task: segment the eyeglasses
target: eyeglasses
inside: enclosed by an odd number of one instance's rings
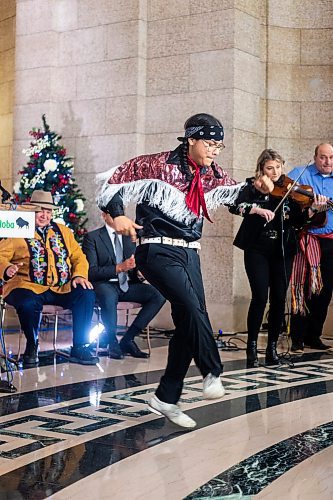
[[[206,150],[211,152],[216,151],[218,155],[225,147],[226,146],[222,143],[217,144],[214,142],[210,142],[203,139],[201,139],[206,149]]]

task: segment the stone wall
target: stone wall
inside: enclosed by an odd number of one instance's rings
[[[13,132],[14,85],[15,75],[14,71],[15,57],[15,1],[9,0],[2,0],[0,3],[0,179],[3,185],[7,190],[11,190],[12,186],[12,154]]]
[[[264,147],[275,147],[285,156],[290,166],[310,160],[316,143],[332,138],[332,2],[311,0],[222,0],[218,2],[198,0],[76,0],[17,0],[16,29],[15,107],[7,100],[7,111],[0,116],[5,132],[0,141],[11,136],[11,122],[8,128],[2,121],[14,111],[14,137],[12,170],[5,170],[9,180],[26,161],[21,151],[29,141],[28,132],[32,126],[41,126],[41,114],[46,113],[51,128],[62,134],[64,145],[75,158],[75,176],[87,199],[90,229],[99,224],[100,218],[94,204],[94,175],[138,154],[174,148],[186,117],[204,111],[217,115],[224,123],[226,148],[219,159],[235,179],[242,180],[253,173],[257,157]],[[243,254],[231,245],[241,219],[229,215],[225,208],[214,213],[214,225],[206,223],[202,245],[202,264],[208,304],[214,327],[226,330],[244,330],[249,290],[243,267]],[[0,13],[5,12],[4,20],[6,36],[0,38],[0,58],[6,39],[14,46],[12,1],[1,1]],[[10,146],[0,143],[2,154],[10,154]],[[160,321],[168,327],[170,323],[168,313]],[[0,66],[2,77],[6,64],[5,60]]]

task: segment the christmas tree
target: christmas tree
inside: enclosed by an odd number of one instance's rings
[[[59,208],[55,209],[53,215],[53,221],[65,224],[72,229],[76,239],[80,242],[86,231],[84,227],[87,221],[84,205],[85,200],[73,177],[74,160],[68,156],[65,148],[59,143],[61,136],[51,131],[49,126],[46,121],[45,114],[42,118],[44,130],[33,128],[29,133],[32,137],[29,148],[23,150],[23,152],[29,159],[26,166],[18,173],[22,175],[21,180],[14,184],[14,195],[17,202],[20,203],[30,201],[31,194],[35,190],[51,191],[54,202]]]

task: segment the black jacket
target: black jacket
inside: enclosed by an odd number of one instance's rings
[[[244,208],[248,203],[248,210],[245,208],[244,218],[237,234],[234,240],[233,244],[242,250],[253,249],[259,250],[263,249],[272,248],[272,240],[266,235],[270,231],[276,231],[277,235],[275,242],[275,249],[277,253],[294,254],[297,252],[297,230],[301,228],[306,222],[308,217],[307,210],[303,211],[297,203],[290,199],[286,199],[283,204],[279,207],[273,220],[266,224],[266,220],[261,216],[254,214],[249,214],[250,207],[254,204],[261,208],[268,209],[274,211],[280,202],[280,199],[275,198],[270,195],[265,195],[256,190],[253,185],[253,178],[249,178],[245,187],[240,193],[235,206],[229,208],[230,213],[240,214],[240,207]]]

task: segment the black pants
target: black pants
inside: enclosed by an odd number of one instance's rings
[[[284,321],[285,303],[286,295],[291,274],[293,257],[289,255],[284,258],[276,250],[274,240],[272,240],[271,248],[268,241],[265,250],[261,251],[254,249],[244,250],[244,263],[250,286],[252,295],[247,318],[248,341],[253,341],[257,340],[259,332],[263,319],[265,309],[269,295],[268,334],[268,342],[276,342],[280,333]]]
[[[310,344],[318,340],[322,334],[323,328],[332,296],[333,284],[333,239],[319,238],[321,250],[321,259],[320,264],[323,286],[321,293],[318,295],[312,295],[309,299],[307,283],[305,289],[305,301],[308,312],[305,316],[299,314],[291,316],[291,336],[293,343],[298,344],[305,342]]]
[[[73,346],[80,346],[89,343],[89,334],[95,301],[95,294],[93,290],[88,289],[84,289],[79,285],[68,293],[58,294],[50,290],[39,294],[27,289],[19,288],[12,290],[5,300],[16,309],[22,329],[30,346],[35,345],[38,340],[38,335],[43,305],[56,305],[72,311],[73,323]]]
[[[153,286],[142,283],[129,283],[129,288],[127,292],[122,291],[117,283],[109,282],[99,282],[94,284],[96,296],[101,309],[102,321],[108,335],[108,338],[111,343],[116,340],[117,324],[117,306],[118,302],[137,302],[143,305],[132,324],[138,331],[143,330],[157,314],[165,302],[164,297]]]
[[[170,341],[167,365],[165,372],[156,391],[156,395],[161,401],[172,404],[176,404],[181,396],[183,381],[193,358],[203,377],[211,373],[217,377],[222,371],[222,365],[206,309],[205,299],[199,257],[197,250],[158,244],[146,244],[138,247],[135,255],[137,266],[148,281],[158,289],[171,304],[172,315],[176,331]]]

